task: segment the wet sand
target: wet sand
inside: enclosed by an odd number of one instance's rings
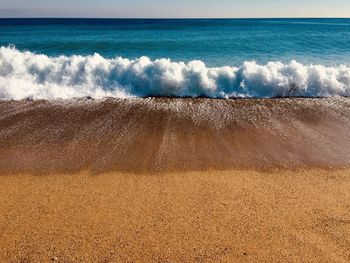
[[[350,98],[323,99],[227,100],[189,99],[168,99],[105,100],[101,101],[88,100],[52,102],[42,101],[0,101],[0,262],[250,262],[350,262],[350,141],[347,134],[350,129]]]
[[[350,166],[350,98],[312,99],[227,100],[195,99],[149,98],[147,99],[110,99],[99,101],[89,100],[0,102],[0,171],[21,172],[69,172],[90,169],[98,173],[113,171],[136,172],[140,173],[158,171],[192,171],[214,169],[218,170],[235,169],[258,169],[328,167]]]

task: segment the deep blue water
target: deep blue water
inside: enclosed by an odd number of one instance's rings
[[[14,45],[19,51],[27,50],[52,56],[77,54],[84,55],[98,53],[105,57],[112,57],[121,56],[127,58],[137,58],[145,55],[152,59],[161,58],[170,58],[175,61],[203,60],[208,66],[221,66],[225,65],[238,66],[243,62],[253,60],[263,64],[269,61],[275,61],[288,62],[294,59],[303,64],[317,63],[329,66],[343,64],[350,65],[350,19],[178,19],[163,20],[155,19],[0,19],[0,46]]]

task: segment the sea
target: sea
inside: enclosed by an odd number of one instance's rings
[[[106,97],[141,97],[164,96],[188,97],[231,98],[317,97],[350,96],[350,19],[100,19],[63,19],[0,19],[0,99],[64,99],[90,97],[98,99]]]

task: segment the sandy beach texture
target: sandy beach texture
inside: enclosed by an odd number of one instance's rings
[[[347,134],[350,129],[350,98],[323,99],[228,100],[188,99],[163,99],[51,101],[0,101],[0,262],[350,262],[350,141]]]

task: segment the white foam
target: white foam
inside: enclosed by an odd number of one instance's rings
[[[152,61],[147,57],[131,60],[119,57],[112,59],[107,59],[97,54],[90,56],[69,56],[50,57],[29,52],[22,52],[13,47],[0,47],[0,99],[5,100],[11,99],[18,100],[29,98],[36,99],[62,99],[88,97],[96,98],[113,97],[176,96],[181,97],[185,96],[196,97],[201,96],[217,98],[242,97],[246,98],[255,97],[261,98],[302,96],[315,97],[350,96],[350,67],[345,65],[334,67],[328,67],[320,65],[303,65],[295,61],[285,64],[278,62],[270,62],[265,65],[259,65],[254,62],[245,62],[241,67],[232,67],[226,66],[214,68],[208,68],[202,61],[192,61],[188,63],[178,62],[173,62],[169,59],[159,59]]]

